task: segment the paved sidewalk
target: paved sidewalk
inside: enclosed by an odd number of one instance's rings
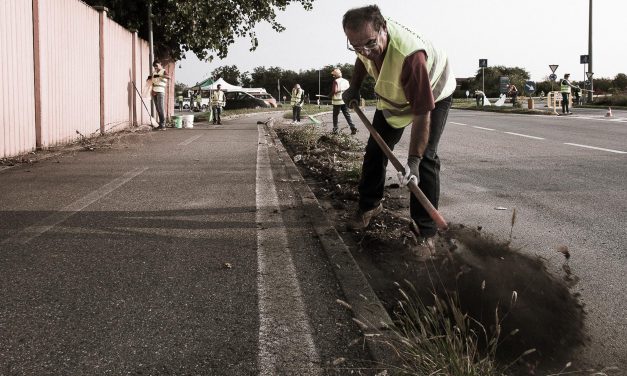
[[[198,124],[192,129],[177,129],[128,135],[111,147],[57,156],[31,165],[22,165],[0,171],[0,301],[0,374],[15,375],[188,374],[192,375],[289,374],[318,375],[375,374],[371,351],[378,357],[377,348],[366,344],[362,333],[377,329],[360,329],[352,317],[379,321],[380,307],[335,233],[316,212],[317,203],[284,152],[258,120],[266,121],[268,114],[223,121],[222,127]],[[353,313],[337,303],[337,298],[353,303]]]

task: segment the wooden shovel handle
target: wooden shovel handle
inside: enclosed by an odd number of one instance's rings
[[[405,175],[405,169],[398,159],[395,156],[365,115],[359,107],[356,101],[352,101],[350,106],[355,112],[357,114],[381,149],[397,171]],[[429,215],[434,221],[440,230],[445,231],[448,229],[448,225],[446,221],[439,212],[432,204],[413,180],[408,183],[409,190],[411,191],[425,209]]]

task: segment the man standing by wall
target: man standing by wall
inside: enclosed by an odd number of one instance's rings
[[[300,118],[301,108],[303,104],[304,98],[304,90],[302,90],[299,84],[295,84],[292,90],[291,95],[291,103],[293,111],[293,119],[292,124],[300,124]]]
[[[348,81],[342,77],[342,73],[339,68],[335,68],[331,73],[334,78],[330,95],[332,99],[333,111],[333,133],[338,134],[338,122],[339,112],[342,112],[350,128],[353,135],[357,133],[357,129],[352,121],[350,114],[345,103],[342,98],[343,92],[348,89],[350,85]]]
[[[372,125],[391,148],[399,141],[405,128],[409,126],[411,134],[407,159],[407,175],[403,180],[404,184],[413,179],[437,209],[440,190],[440,161],[437,154],[437,147],[446,122],[456,84],[456,80],[450,70],[446,54],[434,46],[426,39],[394,21],[383,17],[377,5],[348,10],[343,18],[343,27],[347,37],[348,49],[357,52],[354,74],[349,87],[343,94],[344,102],[349,103],[359,97],[358,90],[367,73],[376,80],[375,91],[378,97],[377,107]],[[381,202],[384,193],[385,173],[388,160],[371,135],[366,147],[359,186],[359,209],[347,226],[355,230],[367,227],[373,217],[383,211]],[[418,242],[417,252],[434,251],[434,237],[438,231],[436,225],[415,197],[410,195],[410,230]]]
[[[155,105],[158,116],[158,127],[154,128],[156,130],[165,130],[165,114],[164,110],[165,104],[165,97],[167,82],[170,77],[162,66],[160,62],[154,60],[153,65],[153,73],[147,78],[151,81],[152,87],[151,94]]]
[[[213,120],[212,123],[215,124],[221,124],[221,115],[222,107],[224,107],[226,102],[224,93],[221,89],[221,85],[218,83],[217,88],[212,94],[211,99],[211,104]]]

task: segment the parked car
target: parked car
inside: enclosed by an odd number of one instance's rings
[[[270,105],[270,107],[276,108],[277,104],[276,100],[273,96],[268,93],[249,93],[255,97],[263,100]]]
[[[263,99],[257,98],[251,94],[241,91],[230,91],[225,93],[226,104],[224,108],[225,110],[247,108],[267,108],[272,106]]]

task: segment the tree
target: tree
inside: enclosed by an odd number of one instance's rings
[[[229,66],[222,66],[217,68],[212,71],[212,76],[214,80],[221,78],[231,84],[237,85],[239,84],[240,76],[241,75],[239,69],[234,64]]]
[[[495,97],[499,96],[499,77],[506,76],[510,78],[510,83],[516,85],[519,90],[524,86],[524,82],[529,79],[530,75],[525,69],[517,67],[494,66],[485,68],[485,94],[490,97]],[[482,86],[482,69],[479,68],[475,77],[475,86],[474,90],[481,90]]]
[[[209,1],[191,0],[83,0],[90,5],[101,5],[108,8],[110,17],[126,28],[139,30],[140,37],[148,40],[148,2],[152,1],[153,31],[156,58],[166,61],[179,60],[186,51],[192,51],[201,59],[213,60],[214,54],[223,59],[227,55],[229,46],[239,37],[249,37],[253,51],[259,43],[253,27],[265,20],[279,33],[286,29],[276,21],[276,11],[284,11],[290,3],[300,3],[306,10],[311,10],[314,0],[213,0]]]
[[[241,73],[239,77],[239,81],[242,87],[252,87],[252,83],[253,83],[250,73],[251,72],[246,71],[246,72]]]
[[[615,77],[612,83],[613,86],[616,91],[623,91],[627,90],[627,75],[623,73],[618,73]]]
[[[180,82],[176,82],[175,85],[175,93],[182,93],[187,91],[188,90],[188,86],[185,84]]]

